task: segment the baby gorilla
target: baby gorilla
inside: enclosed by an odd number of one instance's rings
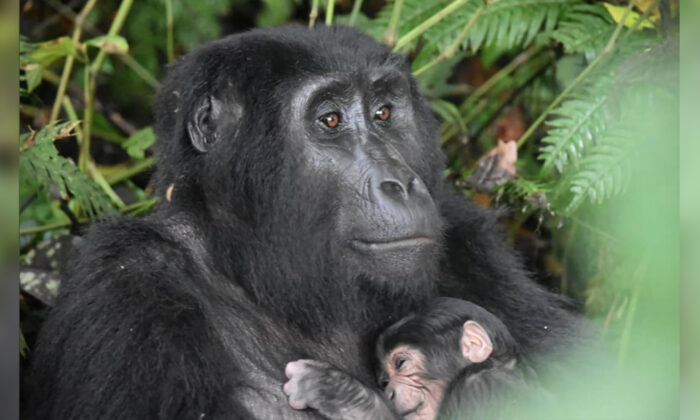
[[[287,364],[286,373],[290,380],[283,386],[292,406],[298,409],[313,408],[329,418],[356,419],[393,419],[478,418],[492,405],[498,405],[499,411],[516,401],[509,397],[515,390],[524,390],[526,385],[520,365],[518,346],[504,324],[492,314],[475,304],[454,298],[438,298],[430,302],[424,311],[412,314],[395,323],[382,333],[377,343],[378,377],[385,396],[325,363],[309,360],[301,360]]]

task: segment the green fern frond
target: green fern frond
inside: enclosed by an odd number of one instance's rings
[[[475,52],[485,45],[493,45],[505,49],[531,44],[539,32],[553,30],[560,19],[571,6],[583,4],[582,0],[499,0],[488,4],[462,44],[462,48]],[[423,37],[423,49],[440,50],[448,46],[482,4],[481,0],[471,0],[463,6],[426,31]],[[399,27],[399,36],[406,34],[438,11],[450,4],[450,0],[404,0]],[[393,2],[382,9],[374,19],[367,23],[366,30],[377,39],[381,39],[383,32],[388,25],[393,8]]]
[[[605,111],[606,93],[596,93],[593,89],[589,89],[586,93],[565,102],[552,113],[558,117],[546,123],[549,127],[547,136],[542,140],[544,145],[540,150],[539,159],[543,161],[542,174],[549,175],[555,167],[560,174],[569,165],[575,165],[583,155],[587,146],[596,140],[599,135],[606,127]]]
[[[73,162],[59,155],[53,143],[55,139],[69,136],[75,123],[63,123],[45,127],[32,135],[23,135],[21,139],[21,150],[19,165],[21,179],[37,188],[48,188],[53,182],[62,194],[72,194],[81,208],[90,216],[95,216],[113,210],[114,208],[109,198],[99,185],[78,169]]]
[[[570,179],[570,191],[573,197],[564,211],[570,214],[586,200],[600,204],[605,200],[623,192],[629,183],[631,171],[631,154],[632,148],[631,131],[623,128],[616,128],[608,131],[586,157],[581,160],[579,169]]]
[[[601,4],[578,4],[567,10],[557,28],[551,32],[551,37],[555,40],[562,43],[567,53],[576,54],[582,53],[589,57],[598,55],[605,46],[615,29],[615,23],[610,16],[607,10]]]

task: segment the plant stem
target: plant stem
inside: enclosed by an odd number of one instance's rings
[[[311,11],[309,15],[309,28],[313,28],[313,27],[318,16],[319,2],[319,0],[312,0],[312,7]]]
[[[70,226],[73,222],[69,221],[59,222],[56,223],[33,227],[20,230],[19,234],[22,235],[38,233],[63,228]],[[126,206],[118,210],[120,213],[129,214],[139,213],[152,207],[157,201],[156,197]],[[82,217],[84,218],[78,218],[80,223],[86,223],[91,219]]]
[[[71,102],[69,97],[64,97],[62,105],[70,121],[78,121],[78,117],[76,112]],[[76,127],[76,137],[79,143],[82,141],[82,130],[78,127]]]
[[[458,8],[467,3],[470,0],[456,0],[436,13],[418,26],[405,35],[400,38],[395,46],[394,50],[399,50],[433,26]]]
[[[83,141],[80,146],[78,166],[81,171],[85,172],[90,155],[91,130],[93,110],[93,102],[96,89],[96,84],[98,76],[107,54],[105,50],[101,49],[92,64],[88,64],[85,73],[85,104],[83,134]],[[122,0],[114,20],[108,32],[109,36],[117,35],[123,24],[134,0]]]
[[[173,5],[172,0],[164,0],[165,5],[166,17],[166,44],[167,58],[168,62],[174,61],[174,47],[173,24]]]
[[[652,11],[657,8],[657,7],[661,0],[655,0],[643,13],[627,31],[620,39],[620,43],[624,43],[634,31],[636,31],[639,26],[644,22]]]
[[[150,168],[154,165],[155,161],[153,157],[149,157],[133,164],[123,170],[122,171],[111,176],[106,176],[105,178],[110,185],[113,185],[128,179]]]
[[[75,57],[71,55],[66,58],[60,80],[55,99],[49,119],[49,125],[53,123],[57,120],[60,109],[62,105],[63,99],[70,77]],[[89,0],[85,5],[75,20],[75,27],[72,37],[72,41],[77,49],[79,42],[82,31],[82,27],[87,16],[96,3],[96,0]]]
[[[328,26],[332,25],[333,21],[335,2],[335,0],[328,0],[327,4],[325,20],[325,24]]]
[[[117,56],[120,60],[153,89],[157,89],[160,85],[157,79],[142,65],[137,61],[129,54],[122,54]]]
[[[396,44],[398,36],[398,28],[400,20],[400,16],[403,4],[403,0],[395,0],[391,15],[389,24],[383,36],[384,41],[388,46],[392,47]]]
[[[561,94],[554,99],[554,100],[520,138],[517,143],[518,149],[527,141],[546,118],[550,112],[564,100],[601,62],[605,57],[614,50],[615,43],[626,20],[629,13],[637,0],[631,0],[628,5],[621,19],[618,23],[614,32],[610,38],[602,52],[587,66]]]
[[[447,48],[433,60],[414,72],[414,76],[418,76],[441,62],[448,59],[452,58],[465,38],[473,27],[484,10],[485,4],[479,7],[463,29]]]
[[[353,4],[353,6],[348,24],[350,25],[348,26],[354,26],[356,22],[358,16],[360,12],[363,1],[364,0],[355,0]]]
[[[519,67],[544,50],[542,46],[534,46],[516,56],[513,60],[487,80],[485,83],[478,87],[460,107],[460,112],[466,112],[485,94],[502,80],[508,76]]]
[[[108,196],[116,206],[119,210],[120,209],[126,206],[121,199],[114,191],[99,171],[95,166],[93,162],[88,162],[87,172],[103,190]]]
[[[159,87],[159,83],[155,77],[129,54],[120,54],[117,57],[138,76],[151,87],[155,89]],[[47,0],[45,1],[61,15],[75,23],[77,16],[71,9],[64,5],[52,0]],[[90,33],[94,36],[104,35],[101,32],[87,25],[82,25],[85,31]],[[44,76],[46,75],[46,71],[44,71]]]
[[[484,106],[477,106],[477,102],[491,89],[507,77],[522,65],[540,53],[545,48],[542,46],[534,46],[522,52],[509,63],[488,79],[485,83],[480,86],[460,105],[459,110],[462,115],[466,114],[465,120],[471,120]],[[454,125],[443,126],[442,144],[457,133],[458,128]]]

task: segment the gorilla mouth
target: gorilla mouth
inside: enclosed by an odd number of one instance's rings
[[[420,411],[423,405],[423,400],[416,405],[414,407],[399,414],[400,417],[405,418],[411,416],[415,414],[417,415]]]
[[[433,239],[425,236],[417,236],[415,237],[401,238],[397,239],[379,240],[374,241],[370,240],[353,240],[353,246],[359,250],[369,252],[381,252],[401,250],[420,247],[434,244],[437,242]]]

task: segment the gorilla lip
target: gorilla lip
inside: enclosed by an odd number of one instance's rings
[[[427,245],[434,244],[436,240],[423,236],[413,237],[379,241],[354,240],[353,245],[360,250],[373,252],[380,251],[390,251]]]
[[[400,417],[404,418],[413,414],[417,414],[419,412],[423,405],[423,401],[421,401],[412,408],[399,414]]]

